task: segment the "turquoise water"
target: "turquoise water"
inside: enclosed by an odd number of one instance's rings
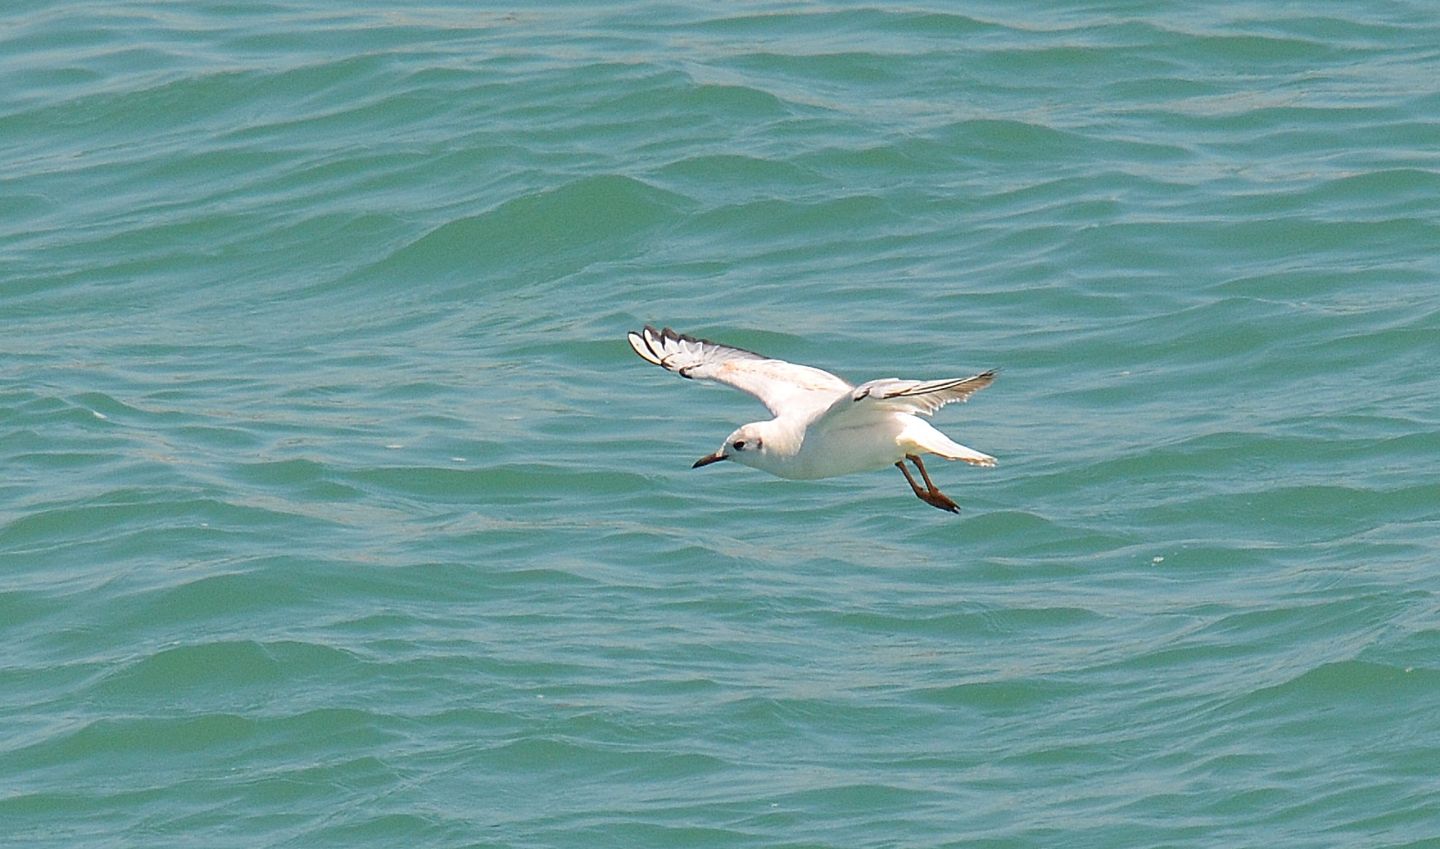
[[[1440,845],[1440,120],[1440,19],[1428,2],[980,4],[959,7],[572,3],[539,8],[203,2],[9,3],[0,18],[0,719],[0,822],[12,845],[31,847],[1296,847]],[[997,384],[935,419],[942,430],[1001,461],[994,470],[931,462],[938,485],[965,508],[958,518],[920,504],[894,470],[801,484],[730,465],[688,468],[761,407],[738,392],[680,380],[635,358],[623,335],[648,321],[863,378],[957,376],[999,366]]]

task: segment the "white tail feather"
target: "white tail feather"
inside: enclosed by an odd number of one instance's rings
[[[949,460],[960,460],[974,465],[987,467],[996,465],[996,459],[992,456],[961,445],[927,423],[918,419],[910,419],[899,441],[903,445],[908,444],[920,452],[930,453]]]

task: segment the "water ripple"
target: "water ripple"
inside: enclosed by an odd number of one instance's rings
[[[962,14],[871,6],[724,10],[683,5],[525,9],[319,7],[280,0],[255,5],[11,10],[0,30],[0,313],[0,485],[1,773],[7,835],[28,845],[385,846],[671,844],[1216,846],[1278,843],[1421,845],[1435,820],[1436,488],[1437,168],[1436,21],[1414,2],[1317,9],[979,6]],[[622,333],[644,322],[669,324],[859,379],[1003,369],[994,389],[936,416],[939,427],[1001,459],[996,469],[931,467],[965,511],[956,519],[919,505],[894,470],[806,484],[689,463],[761,408],[737,394],[676,380],[632,357]]]

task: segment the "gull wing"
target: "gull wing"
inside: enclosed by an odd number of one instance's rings
[[[845,397],[855,387],[836,376],[820,369],[769,358],[754,352],[679,333],[669,328],[658,330],[647,324],[642,331],[627,333],[627,340],[636,353],[647,361],[687,378],[711,380],[727,384],[757,397],[777,418],[786,415],[808,415],[827,409],[838,396]]]
[[[896,412],[918,414],[929,416],[946,404],[965,401],[973,394],[991,384],[997,376],[997,371],[992,369],[970,377],[929,381],[902,380],[892,378],[869,381],[857,387],[844,398],[837,399],[827,411],[826,416],[843,414],[849,412]]]

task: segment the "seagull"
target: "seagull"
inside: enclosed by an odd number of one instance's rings
[[[923,419],[950,402],[962,402],[994,381],[997,372],[993,369],[969,377],[926,381],[885,378],[854,386],[825,370],[767,357],[747,350],[647,325],[639,332],[628,332],[627,341],[640,358],[687,378],[720,381],[757,397],[775,418],[746,424],[731,433],[718,450],[695,461],[693,469],[729,459],[785,479],[810,480],[897,466],[920,501],[956,514],[960,507],[934,485],[919,455],[927,453],[984,467],[995,466],[996,458],[954,442]],[[913,462],[925,484],[922,489],[904,463]]]

